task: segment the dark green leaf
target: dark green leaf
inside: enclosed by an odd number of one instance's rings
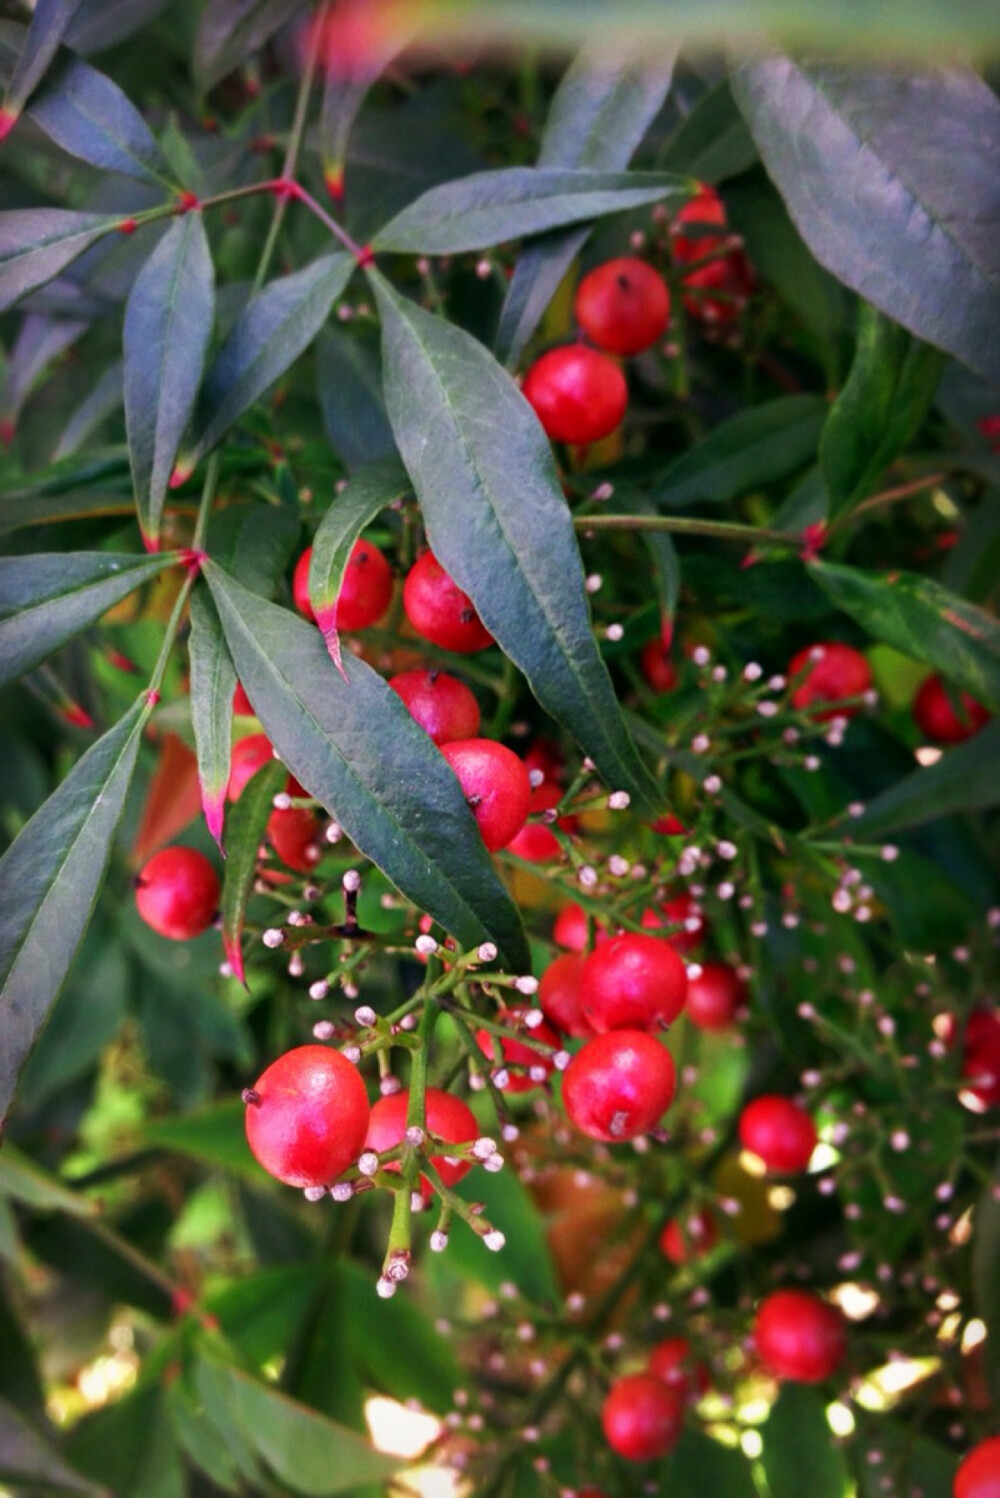
[[[329,1270],[322,1263],[304,1262],[259,1270],[226,1284],[206,1298],[205,1309],[218,1318],[221,1332],[236,1345],[245,1356],[258,1366],[286,1352],[297,1330],[308,1317],[322,1291]]]
[[[68,981],[54,1007],[50,1019],[22,1075],[20,1096],[23,1106],[29,1111],[96,1068],[106,1047],[110,1044],[123,1021],[133,973],[121,944],[109,939],[109,932],[97,922],[88,933]]]
[[[762,1462],[772,1498],[845,1498],[852,1487],[844,1456],[832,1441],[823,1401],[813,1390],[797,1384],[785,1383],[762,1431],[764,1445]]]
[[[123,361],[118,360],[96,380],[93,387],[70,416],[52,453],[53,462],[74,455],[106,418],[123,405]]]
[[[449,1342],[434,1327],[429,1317],[408,1297],[400,1294],[388,1301],[374,1298],[371,1272],[345,1259],[337,1267],[345,1315],[344,1331],[351,1356],[365,1384],[400,1401],[415,1398],[426,1408],[444,1415],[454,1407],[454,1393],[468,1382]]]
[[[165,9],[170,0],[85,0],[65,33],[66,46],[86,56],[106,50],[122,41]]]
[[[142,1138],[145,1143],[185,1154],[205,1164],[244,1176],[258,1186],[266,1184],[269,1179],[251,1154],[246,1141],[244,1125],[245,1106],[238,1097],[229,1101],[213,1105],[197,1112],[145,1120],[142,1129]]]
[[[316,385],[325,429],[333,449],[351,471],[364,463],[392,455],[396,450],[392,429],[385,411],[378,343],[368,338],[360,328],[348,334],[331,328],[322,330],[316,345]]]
[[[212,328],[214,308],[214,269],[201,213],[191,211],[173,223],[137,277],[126,306],[124,326],[124,395],[129,447],[140,525],[148,542],[157,539],[162,508],[184,432],[193,409]]]
[[[231,1440],[206,1419],[187,1390],[182,1380],[176,1380],[166,1389],[164,1402],[176,1440],[190,1462],[199,1470],[207,1475],[213,1484],[227,1492],[239,1494],[245,1491],[240,1474],[240,1466],[233,1454]]]
[[[732,72],[733,90],[771,175],[783,195],[797,227],[819,261],[855,291],[921,339],[951,353],[995,383],[1000,382],[1000,348],[992,334],[1000,308],[1000,181],[995,167],[1000,148],[1000,100],[971,69],[867,71],[836,62],[799,62],[782,55],[742,61]]]
[[[362,468],[335,499],[323,519],[314,537],[309,574],[309,594],[316,621],[323,634],[330,656],[339,670],[342,664],[339,637],[336,622],[336,604],[352,549],[362,531],[382,509],[409,492],[410,484],[407,472],[398,458],[392,457]]]
[[[5,1400],[0,1400],[0,1480],[32,1488],[44,1487],[45,1491],[89,1495],[93,1498],[110,1498],[109,1490],[94,1484],[78,1473],[62,1457],[53,1443],[44,1439],[33,1424]]]
[[[372,241],[373,250],[425,254],[446,254],[482,248],[670,199],[684,199],[691,195],[692,185],[683,178],[670,174],[517,167],[479,173],[429,190],[377,232]]]
[[[49,317],[38,313],[25,315],[7,366],[2,399],[2,415],[15,427],[23,405],[51,365],[78,340],[88,325],[83,321]]]
[[[657,165],[664,170],[675,171],[705,183],[717,184],[746,170],[758,160],[757,148],[737,107],[728,82],[723,81],[703,93],[676,129],[659,155]]]
[[[272,505],[260,505],[253,509],[242,523],[232,548],[221,555],[229,571],[246,587],[264,597],[270,597],[285,571],[298,544],[301,528],[297,512],[289,508]]]
[[[889,1478],[892,1484],[890,1492],[904,1494],[917,1487],[923,1498],[954,1498],[954,1479],[957,1462],[955,1454],[934,1441],[921,1435],[910,1419],[893,1420],[883,1415],[875,1420],[869,1419],[853,1440],[859,1451],[858,1469],[860,1473],[859,1498],[883,1498],[887,1491],[884,1479]],[[877,1460],[868,1460],[869,1452],[873,1458],[878,1453]]]
[[[526,971],[527,952],[518,914],[483,846],[478,827],[446,762],[383,679],[355,657],[345,658],[346,680],[332,666],[317,628],[252,595],[212,564],[205,568],[234,663],[264,728],[290,771],[339,821],[360,851],[372,859],[409,899],[430,913],[466,947],[492,939],[516,971]]]
[[[189,648],[191,717],[195,740],[203,811],[209,831],[221,848],[226,792],[230,771],[233,709],[236,675],[210,595],[199,579],[191,595]]]
[[[1000,710],[1000,625],[993,617],[932,580],[912,573],[875,574],[836,564],[817,562],[810,565],[812,575],[836,606],[854,618],[868,633],[915,659],[927,662],[955,684],[995,710]]]
[[[100,1481],[107,1482],[115,1498],[185,1498],[185,1481],[180,1452],[162,1391],[154,1382],[143,1384],[124,1398],[87,1417],[74,1427],[67,1444],[73,1460]]]
[[[669,1493],[670,1498],[756,1498],[757,1492],[749,1463],[741,1451],[724,1446],[698,1430],[686,1429],[674,1451],[663,1465],[661,1479],[664,1493]]]
[[[515,1283],[523,1295],[539,1304],[555,1305],[559,1298],[555,1272],[542,1218],[526,1189],[509,1168],[494,1174],[477,1170],[460,1183],[458,1191],[466,1200],[483,1202],[487,1219],[506,1236],[505,1246],[498,1254],[487,1249],[481,1238],[459,1224],[452,1230],[448,1253],[473,1278],[495,1290],[505,1281]]]
[[[122,173],[169,192],[175,186],[167,164],[146,121],[115,82],[74,55],[64,52],[31,103],[28,113],[38,127],[61,148],[100,170]]]
[[[398,297],[379,275],[373,280],[382,316],[387,403],[396,438],[421,506],[430,544],[444,568],[468,595],[498,644],[524,673],[540,704],[571,732],[611,789],[625,790],[654,815],[660,796],[629,738],[593,635],[585,594],[583,572],[571,517],[558,481],[550,446],[535,416],[511,378],[476,339]]]
[[[783,396],[729,418],[664,471],[654,483],[653,496],[660,509],[672,511],[711,501],[725,501],[758,486],[777,483],[815,459],[817,445],[828,406],[821,398],[808,395]]]
[[[1000,749],[1000,720],[988,725],[968,741],[946,750],[935,765],[920,768],[871,800],[860,817],[850,821],[852,835],[877,838],[958,812],[979,810],[1000,805],[1000,778],[996,771]]]
[[[355,268],[352,257],[335,251],[291,275],[273,281],[245,306],[207,373],[185,466],[192,467],[216,445],[232,424],[272,386],[315,338]]]
[[[31,208],[0,213],[0,310],[5,310],[29,292],[53,279],[85,250],[120,224],[124,215],[72,211],[58,208]]]
[[[301,0],[209,0],[201,12],[195,46],[194,61],[195,75],[202,93],[206,92],[228,73],[246,62],[248,55],[260,49],[279,28],[302,10]]]
[[[94,1216],[100,1211],[99,1204],[69,1189],[41,1166],[22,1154],[9,1144],[5,1144],[0,1156],[0,1194],[37,1210],[65,1212],[77,1216]]]
[[[124,553],[41,554],[0,560],[0,685],[26,673],[106,612],[109,608],[177,561],[172,554],[151,558]]]
[[[676,548],[670,534],[660,531],[644,530],[639,533],[652,561],[655,586],[663,622],[668,623],[674,619],[681,586],[681,567]],[[622,485],[615,488],[615,506],[620,513],[641,515],[654,515],[658,512],[652,501],[641,491]]]
[[[930,406],[940,375],[942,360],[939,352],[917,341],[867,303],[859,306],[856,354],[848,379],[831,409],[821,435],[819,447],[820,464],[829,497],[829,513],[832,518],[849,512],[869,494],[884,470],[912,440]]]
[[[1000,1259],[1000,1199],[997,1194],[1000,1183],[1000,1161],[991,1182],[982,1190],[974,1215],[975,1229],[972,1241],[972,1283],[975,1312],[991,1331],[983,1347],[987,1377],[994,1398],[1000,1388],[1000,1348],[995,1330],[1000,1324],[1000,1275],[996,1272]]]
[[[245,981],[242,947],[242,934],[246,909],[252,890],[262,842],[275,795],[284,788],[287,772],[282,764],[275,762],[263,766],[250,780],[231,809],[227,820],[225,844],[227,859],[222,899],[223,939],[226,956],[239,982]]]
[[[120,722],[87,751],[58,788],[29,821],[0,861],[0,907],[5,914],[0,936],[0,994],[6,1015],[0,1037],[0,1114],[6,1116],[15,1091],[17,1079],[60,988],[95,903],[132,774],[149,707],[141,698]]]
[[[82,0],[36,0],[23,47],[16,66],[8,84],[0,117],[0,139],[8,132],[27,100],[38,84],[52,60]]]

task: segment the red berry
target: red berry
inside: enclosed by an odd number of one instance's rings
[[[685,311],[694,318],[709,324],[726,324],[736,320],[754,289],[755,284],[752,270],[741,249],[734,250],[690,272],[683,277]]]
[[[1000,1018],[991,1012],[979,1010],[970,1015],[964,1034],[961,1074],[966,1081],[962,1091],[972,1096],[982,1108],[1000,1107]]]
[[[646,262],[633,257],[621,257],[603,263],[583,278],[578,287],[575,300],[575,314],[580,327],[600,349],[622,356],[634,355],[651,346],[665,332],[669,319],[670,301],[667,287],[662,277]]]
[[[507,1080],[497,1086],[501,1092],[519,1093],[543,1084],[553,1069],[552,1054],[535,1048],[510,1036],[501,1036],[480,1028],[476,1033],[476,1043],[493,1068],[502,1069],[508,1073]],[[559,1035],[544,1021],[529,1032],[533,1039],[551,1047],[553,1053],[560,1048]],[[496,1011],[496,1021],[502,1025],[515,1025],[523,1020],[526,1008],[517,1006]],[[533,1070],[537,1076],[529,1075]]]
[[[587,1136],[608,1142],[624,1142],[652,1129],[670,1105],[675,1092],[675,1070],[671,1054],[661,1042],[642,1030],[618,1030],[589,1039],[573,1058],[564,1074],[562,1096],[565,1112],[575,1127]]]
[[[662,1457],[674,1447],[682,1432],[686,1399],[684,1392],[648,1372],[619,1378],[611,1387],[602,1407],[602,1426],[609,1445],[620,1456],[629,1461],[644,1462]]]
[[[190,847],[170,847],[159,852],[149,859],[136,878],[136,904],[140,917],[160,935],[176,940],[189,940],[201,934],[210,926],[219,905],[220,882],[213,866],[202,853]]]
[[[440,1089],[427,1087],[425,1097],[426,1132],[455,1144],[469,1143],[479,1137],[480,1130],[475,1116],[462,1100]],[[379,1099],[372,1107],[364,1148],[381,1154],[399,1144],[404,1139],[410,1093],[405,1090]],[[431,1163],[446,1186],[453,1186],[471,1170],[472,1160],[450,1160],[447,1156],[431,1155]],[[426,1177],[421,1177],[421,1187],[426,1198],[432,1194],[431,1184]],[[398,1172],[401,1166],[393,1161],[386,1166],[387,1170]]]
[[[509,852],[529,862],[549,862],[562,856],[562,848],[551,827],[545,823],[529,821],[507,846]],[[529,805],[529,818],[554,809],[562,798],[562,789],[554,784],[544,782],[532,790]],[[578,819],[571,814],[558,819],[558,825],[564,832],[573,833],[578,829]]]
[[[360,539],[354,543],[344,573],[333,616],[336,626],[343,630],[362,629],[374,624],[383,616],[390,604],[393,590],[393,579],[390,565],[379,549],[367,540]],[[309,595],[309,573],[312,551],[311,546],[299,557],[293,576],[293,598],[297,609],[311,622],[316,618]]]
[[[612,938],[598,947],[585,958],[580,981],[581,1011],[594,1030],[599,1033],[615,1030],[650,1029],[658,1025],[668,1025],[678,1016],[684,1005],[687,987],[685,964],[669,941],[637,933],[627,933]]]
[[[495,851],[506,846],[525,823],[530,806],[531,790],[529,775],[522,762],[510,749],[489,739],[471,738],[441,745],[441,752],[455,773],[478,824],[487,849]]]
[[[584,952],[588,945],[588,921],[587,914],[579,904],[573,903],[560,908],[553,926],[553,939],[557,945],[574,952]],[[595,944],[607,939],[607,934],[599,924],[595,922]]]
[[[671,647],[660,637],[655,637],[644,646],[639,655],[639,665],[642,676],[652,691],[663,694],[674,690],[678,682],[678,674],[671,658]]]
[[[669,941],[678,952],[687,953],[695,949],[705,938],[707,931],[707,922],[699,905],[690,893],[684,891],[660,905],[657,909],[648,909],[643,912],[640,923],[646,929],[676,928],[670,930]]]
[[[687,1337],[677,1336],[662,1340],[651,1351],[647,1366],[650,1373],[682,1391],[686,1401],[696,1400],[705,1394],[710,1386],[708,1370],[703,1363],[694,1361]]]
[[[492,643],[492,637],[480,620],[469,598],[450,577],[430,551],[425,551],[412,566],[404,582],[403,601],[406,614],[418,635],[441,648],[459,653],[469,653],[483,649]]]
[[[716,1219],[708,1210],[700,1209],[678,1219],[674,1219],[666,1224],[659,1238],[660,1249],[667,1259],[675,1265],[683,1265],[708,1253],[717,1244],[719,1235]]]
[[[846,1353],[846,1331],[842,1315],[835,1307],[811,1293],[799,1290],[782,1290],[767,1296],[759,1307],[754,1325],[753,1335],[759,1357],[767,1370],[779,1378],[808,1383],[819,1382],[831,1376],[840,1366]]]
[[[310,622],[315,622],[315,616],[309,595],[309,589],[308,585],[312,548],[308,547],[298,558],[293,574],[292,587],[293,601],[296,608],[301,615]]]
[[[579,445],[594,443],[609,435],[623,421],[629,393],[624,375],[611,358],[581,344],[571,344],[552,349],[537,360],[524,379],[523,394],[535,411],[547,435],[553,440]]]
[[[530,744],[523,757],[529,773],[536,770],[540,771],[545,781],[563,782],[565,775],[565,764],[559,744],[544,738],[534,738]]]
[[[580,953],[567,952],[554,959],[545,970],[540,981],[538,993],[539,1006],[549,1021],[562,1033],[577,1038],[589,1038],[595,1033],[582,1014],[580,1007],[580,978],[584,959]]]
[[[278,1057],[264,1072],[247,1095],[245,1122],[247,1138],[252,1153],[265,1170],[284,1183],[302,1188],[328,1185],[357,1160],[364,1146],[370,1112],[366,1089],[357,1068],[338,1052],[320,1045],[306,1045],[291,1050]]]
[[[1000,1498],[1000,1435],[983,1441],[970,1451],[958,1468],[954,1481],[953,1498]]]
[[[687,834],[687,828],[674,814],[668,813],[651,823],[651,830],[661,835],[672,836],[683,836]]]
[[[957,711],[941,676],[934,673],[923,682],[913,702],[913,716],[917,726],[926,737],[940,744],[956,744],[969,738],[979,731],[989,720],[989,711],[968,693],[953,689],[953,696],[960,705]]]
[[[798,652],[789,663],[787,674],[790,680],[807,673],[794,689],[791,698],[792,706],[801,711],[811,708],[815,704],[838,704],[844,700],[859,697],[871,688],[873,678],[867,659],[860,651],[839,642],[823,642],[806,648]],[[856,704],[848,707],[833,706],[830,710],[814,714],[822,721],[837,716],[853,716],[859,709]]]
[[[673,260],[680,265],[687,265],[703,260],[706,256],[722,251],[726,236],[702,232],[714,228],[726,228],[725,208],[717,192],[710,186],[703,184],[696,195],[680,208],[674,217],[671,228]],[[698,231],[692,235],[683,235],[677,231],[685,227]]]
[[[685,1012],[691,1022],[699,1028],[711,1031],[721,1031],[729,1028],[746,999],[746,987],[736,971],[726,963],[702,963],[699,975],[695,978],[689,969]]]
[[[757,1098],[743,1108],[739,1121],[739,1137],[743,1148],[758,1156],[768,1170],[784,1174],[798,1173],[806,1170],[817,1142],[816,1126],[807,1112],[789,1098],[777,1095],[766,1095]]]
[[[233,700],[233,714],[239,716],[256,716],[242,683],[237,682]]]
[[[273,747],[267,735],[260,733],[247,736],[237,741],[232,748],[230,773],[226,794],[228,800],[233,803],[238,799],[246,785],[263,766],[271,762],[274,756]]]
[[[397,674],[388,680],[388,684],[400,697],[415,720],[439,746],[450,741],[473,738],[477,735],[480,723],[480,710],[478,702],[470,688],[453,676],[436,669],[414,669]]]
[[[313,812],[307,808],[290,807],[283,809],[274,809],[269,816],[266,829],[267,837],[280,860],[290,868],[303,873],[309,873],[320,860],[322,850],[319,841],[319,823]]]

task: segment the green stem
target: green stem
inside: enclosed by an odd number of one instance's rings
[[[574,526],[581,531],[648,531],[701,536],[727,540],[743,544],[770,542],[796,546],[801,539],[796,533],[721,521],[716,521],[676,515],[656,516],[621,514],[588,515],[574,517]]]

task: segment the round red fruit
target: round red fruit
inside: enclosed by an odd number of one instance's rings
[[[670,927],[669,941],[676,951],[687,954],[699,946],[707,934],[707,922],[701,909],[694,897],[687,890],[659,905],[656,909],[649,908],[643,912],[640,923],[646,929],[653,930]]]
[[[656,342],[668,326],[670,306],[669,292],[661,275],[645,261],[632,257],[621,257],[605,262],[590,272],[580,281],[575,300],[575,315],[580,327],[599,348],[610,353],[625,356],[637,354]]]
[[[974,1011],[970,1017],[965,1031],[961,1072],[964,1082],[963,1093],[971,1095],[980,1108],[1000,1107],[1000,1018],[988,1011]]]
[[[685,1012],[690,1021],[699,1028],[711,1031],[722,1031],[730,1028],[746,1000],[746,987],[734,968],[725,963],[702,963],[697,977],[692,976],[693,969],[688,969],[688,982]]]
[[[714,228],[726,229],[726,217],[724,205],[714,188],[703,184],[696,195],[683,205],[674,217],[671,229],[673,260],[680,265],[688,265],[703,260],[706,256],[721,252],[724,247],[726,236],[707,232]],[[680,232],[684,227],[697,232],[686,235]]]
[[[968,693],[953,688],[950,696],[941,675],[933,674],[923,682],[913,702],[913,716],[917,726],[928,739],[941,744],[954,744],[962,742],[977,733],[989,720],[989,711]],[[959,705],[953,705],[952,696]]]
[[[476,737],[480,724],[480,709],[476,697],[467,685],[445,672],[434,669],[415,669],[400,673],[389,679],[388,684],[399,696],[415,720],[439,746],[447,742]]]
[[[328,1185],[357,1160],[364,1146],[370,1113],[366,1089],[357,1068],[338,1052],[320,1045],[307,1045],[290,1050],[274,1060],[244,1097],[247,1103],[245,1122],[248,1142],[253,1155],[268,1173],[289,1185],[305,1188]]]
[[[233,700],[233,713],[237,716],[256,716],[242,683],[237,682]]]
[[[529,862],[550,862],[562,856],[562,847],[551,826],[542,821],[529,821],[507,846],[509,852]],[[562,798],[563,793],[560,787],[552,783],[543,783],[532,789],[529,806],[529,817],[535,817],[554,809]],[[568,833],[574,833],[578,827],[578,819],[570,814],[557,819],[560,829]]]
[[[427,1133],[454,1144],[469,1143],[479,1137],[480,1130],[474,1115],[462,1100],[440,1089],[427,1087],[425,1097],[425,1128]],[[401,1143],[406,1132],[410,1093],[405,1090],[379,1099],[372,1107],[364,1148],[381,1154]],[[443,1155],[432,1155],[429,1160],[446,1186],[453,1186],[471,1170],[472,1161],[451,1158]],[[426,1177],[421,1177],[421,1187],[425,1198],[432,1194],[431,1184]],[[385,1168],[395,1173],[400,1169],[398,1162],[391,1162]]]
[[[835,1307],[811,1293],[799,1290],[782,1290],[767,1296],[759,1307],[754,1325],[753,1336],[758,1354],[766,1369],[780,1379],[806,1383],[820,1382],[828,1378],[840,1367],[846,1353],[846,1332],[843,1317]]]
[[[706,1393],[710,1385],[709,1372],[703,1363],[694,1361],[690,1344],[686,1337],[676,1336],[662,1340],[651,1351],[647,1366],[650,1373],[667,1383],[682,1390],[686,1401],[696,1400]]]
[[[682,1433],[686,1400],[684,1392],[650,1373],[640,1373],[618,1379],[611,1387],[602,1407],[602,1425],[607,1442],[618,1455],[629,1461],[643,1462],[661,1458],[673,1448]]]
[[[201,934],[210,926],[218,908],[220,883],[215,870],[207,858],[195,848],[171,847],[156,853],[142,868],[135,881],[135,897],[139,915],[153,930],[165,937],[176,940],[189,940]]]
[[[516,1093],[527,1091],[544,1083],[553,1070],[552,1054],[560,1049],[560,1035],[544,1021],[529,1031],[533,1040],[552,1048],[551,1052],[540,1050],[509,1035],[500,1036],[483,1028],[476,1031],[475,1041],[493,1069],[507,1073],[496,1085],[501,1092]],[[499,1025],[515,1026],[523,1023],[523,1018],[527,1011],[524,1007],[497,1010],[496,1020]]]
[[[589,1039],[575,1055],[563,1076],[562,1100],[567,1117],[578,1130],[589,1137],[613,1143],[631,1140],[655,1126],[673,1100],[676,1083],[675,1070],[671,1054],[661,1042],[642,1030],[619,1030]]]
[[[378,622],[388,609],[392,597],[393,577],[389,563],[380,550],[367,540],[359,539],[354,544],[347,562],[333,612],[333,621],[340,630],[354,630],[368,627]],[[298,611],[310,621],[316,619],[309,594],[309,574],[312,551],[311,546],[299,558],[293,576],[293,598]]]
[[[473,738],[445,743],[440,750],[459,780],[463,793],[474,814],[487,849],[495,851],[506,846],[523,827],[529,811],[531,794],[530,778],[521,760],[510,750],[493,740]]]
[[[271,813],[266,828],[267,837],[280,860],[291,869],[304,873],[310,872],[320,860],[319,822],[313,812],[307,808],[274,809]]]
[[[737,319],[754,289],[755,283],[752,270],[741,249],[734,249],[725,255],[689,272],[683,279],[685,309],[691,317],[708,324],[727,324]]]
[[[526,374],[522,392],[533,408],[547,435],[553,440],[576,445],[589,445],[607,436],[623,421],[629,393],[624,375],[611,358],[580,343],[554,348],[541,356]]]
[[[579,952],[567,952],[554,959],[542,974],[538,992],[539,1005],[546,1017],[561,1033],[576,1038],[591,1038],[595,1032],[582,1015],[580,1005],[580,979],[584,959]]]
[[[1000,1435],[985,1440],[972,1449],[961,1463],[955,1476],[952,1498],[1000,1498]]]
[[[270,763],[274,757],[273,747],[267,735],[262,733],[249,735],[237,741],[232,748],[230,773],[226,794],[228,801],[236,802],[247,784],[263,766]]]
[[[640,652],[639,661],[640,671],[646,683],[653,692],[660,694],[672,692],[678,684],[678,673],[671,657],[671,647],[659,636],[648,642]]]
[[[469,598],[452,579],[430,551],[425,551],[412,566],[404,582],[403,601],[406,614],[418,635],[441,648],[458,653],[471,653],[482,649],[492,644],[492,637],[480,620]]]
[[[841,702],[861,696],[871,688],[873,679],[868,661],[861,652],[840,642],[824,642],[802,649],[790,661],[787,674],[790,680],[802,677],[792,692],[791,703],[798,710],[803,711],[818,706],[834,705],[827,710],[814,715],[823,721],[836,716],[853,716],[859,709],[856,703],[847,707],[836,706]]]
[[[795,1174],[806,1170],[817,1142],[817,1131],[811,1116],[791,1099],[778,1095],[765,1095],[755,1099],[744,1108],[739,1118],[739,1137],[742,1146],[762,1160],[767,1170],[782,1174]]]
[[[588,946],[588,921],[587,914],[579,904],[573,903],[562,907],[557,914],[553,927],[553,940],[560,946],[569,951],[584,952]],[[599,923],[595,923],[595,944],[607,939],[607,935]]]
[[[665,1257],[672,1263],[679,1266],[693,1261],[710,1252],[718,1241],[719,1236],[716,1218],[705,1209],[700,1209],[680,1218],[673,1219],[666,1224],[659,1238],[659,1246]]]
[[[312,550],[310,546],[299,556],[293,573],[292,586],[293,602],[298,612],[310,622],[315,622],[315,616],[309,595],[309,576]]]
[[[641,1029],[670,1024],[683,1010],[687,988],[687,976],[684,963],[669,941],[639,933],[627,933],[613,937],[596,948],[585,959],[580,981],[581,1012],[595,1032]]]

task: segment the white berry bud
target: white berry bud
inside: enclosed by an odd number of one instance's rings
[[[503,1233],[496,1229],[492,1229],[483,1236],[483,1241],[486,1247],[494,1252],[499,1252],[505,1245],[505,1237]]]
[[[379,1167],[379,1158],[377,1153],[373,1151],[365,1151],[360,1156],[357,1163],[359,1172],[366,1177],[373,1177],[376,1173]]]
[[[270,949],[274,949],[279,947],[285,942],[285,934],[280,928],[267,928],[262,935],[262,942],[264,946]]]
[[[357,1024],[363,1027],[370,1027],[375,1024],[377,1018],[376,1013],[370,1006],[365,1005],[357,1007],[354,1017]]]

